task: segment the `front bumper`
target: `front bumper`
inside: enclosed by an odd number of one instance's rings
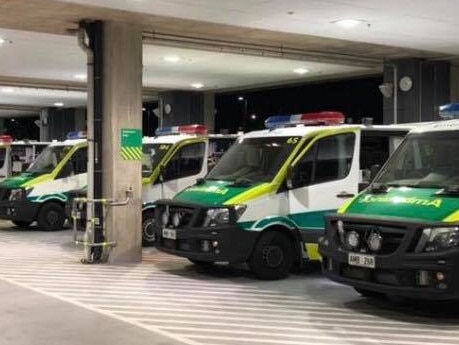
[[[6,201],[0,201],[0,219],[3,219],[13,221],[18,221],[31,222],[35,221],[39,210],[40,204],[32,202],[27,199],[20,199],[22,200]]]
[[[192,219],[187,225],[177,228],[170,228],[162,226],[160,221],[156,222],[156,234],[158,240],[155,245],[158,249],[167,253],[187,258],[192,260],[210,262],[227,262],[234,263],[248,261],[258,236],[258,232],[243,230],[236,222],[226,225],[207,228],[196,226],[196,220],[206,207],[204,206],[186,203],[179,203],[172,200],[162,200],[156,203],[155,209],[156,219],[160,219],[161,210],[165,205],[182,209],[186,208],[193,213]],[[168,236],[164,237],[167,232]]]
[[[327,217],[327,237],[320,238],[319,245],[319,250],[323,258],[322,262],[324,275],[330,279],[357,288],[393,295],[420,299],[439,300],[459,299],[459,249],[453,249],[441,252],[431,253],[416,253],[412,250],[414,241],[417,237],[412,233],[406,234],[398,249],[388,255],[373,255],[375,260],[375,268],[366,268],[349,264],[349,251],[340,246],[333,235],[332,223],[339,219],[345,222],[369,223],[373,226],[380,226],[387,225],[387,221],[380,221],[372,219],[356,218],[341,215]],[[420,229],[433,225],[420,224],[409,224],[411,228],[416,227]],[[408,232],[414,229],[407,229]]]

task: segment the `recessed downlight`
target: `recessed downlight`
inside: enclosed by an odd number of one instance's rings
[[[0,45],[5,44],[6,43],[6,39],[0,37]]]
[[[191,87],[198,89],[200,89],[204,87],[204,84],[197,82],[198,83],[193,83],[192,82]]]
[[[63,107],[64,105],[64,103],[62,102],[55,102],[53,105],[57,107]]]
[[[163,60],[167,62],[174,63],[176,63],[182,60],[181,59],[179,56],[175,55],[168,55],[170,56],[166,56],[162,57]]]
[[[75,74],[74,77],[73,75],[74,79],[81,80],[85,80],[87,79],[87,75],[82,73],[78,74]]]
[[[305,68],[297,68],[292,71],[295,73],[301,75],[305,74],[309,72],[309,70]]]
[[[352,28],[357,26],[365,22],[364,20],[356,19],[340,19],[342,20],[333,21],[332,23],[336,24],[344,28]]]

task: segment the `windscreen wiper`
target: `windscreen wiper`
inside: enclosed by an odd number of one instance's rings
[[[380,183],[373,183],[368,187],[367,191],[374,194],[380,194],[387,193],[388,189],[388,187],[386,184]]]

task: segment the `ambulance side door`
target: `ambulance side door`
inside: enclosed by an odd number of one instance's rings
[[[324,214],[336,210],[347,200],[357,194],[358,188],[359,166],[359,151],[360,133],[359,129],[355,129],[324,136],[312,141],[295,160],[291,167],[291,184],[288,191],[289,207],[289,216],[301,230],[313,230],[314,235],[318,234],[317,230],[322,230],[324,226]]]
[[[167,198],[172,198],[177,193],[189,186],[193,185],[198,177],[204,177],[207,172],[207,149],[205,141],[186,143],[177,149],[171,158],[166,164],[162,170],[162,177],[164,192],[162,197]]]

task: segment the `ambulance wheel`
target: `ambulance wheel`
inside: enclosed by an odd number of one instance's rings
[[[146,247],[155,245],[156,239],[155,215],[154,211],[147,211],[143,213],[142,218],[142,245]]]
[[[273,280],[282,279],[288,276],[293,266],[293,257],[294,247],[292,242],[288,236],[279,232],[273,231],[270,232],[262,233],[248,262],[251,271],[254,272],[257,278],[264,280]]]
[[[33,222],[29,221],[12,221],[13,224],[20,228],[28,228],[31,224]]]
[[[53,231],[62,229],[64,225],[66,218],[64,208],[60,204],[53,202],[46,203],[40,208],[37,219],[38,227],[44,230],[49,231]]]

